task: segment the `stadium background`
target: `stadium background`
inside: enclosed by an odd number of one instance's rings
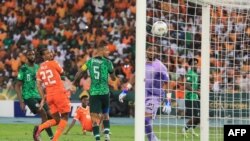
[[[128,116],[133,117],[133,110],[134,90],[132,90],[128,99],[124,105],[117,101],[117,96],[123,86],[134,73],[135,63],[135,0],[38,0],[34,1],[30,0],[1,0],[0,5],[0,107],[7,103],[11,103],[14,109],[18,107],[13,100],[17,99],[13,88],[19,67],[26,60],[23,51],[29,47],[36,49],[40,47],[46,47],[55,54],[55,58],[65,70],[66,74],[65,85],[71,83],[74,75],[81,64],[91,57],[94,51],[94,47],[102,41],[107,41],[110,53],[107,57],[114,63],[115,71],[118,77],[114,82],[110,81],[112,92],[113,116]],[[241,83],[245,81],[249,82],[249,66],[247,46],[243,46],[243,52],[237,52],[242,49],[241,44],[237,44],[237,37],[238,33],[250,34],[250,27],[242,26],[242,20],[236,20],[234,24],[235,28],[235,32],[231,32],[227,35],[222,34],[229,30],[227,27],[223,26],[223,22],[214,22],[213,30],[215,30],[214,41],[219,36],[226,36],[234,44],[222,44],[211,46],[215,52],[211,52],[211,66],[219,68],[229,68],[222,71],[215,70],[211,72],[210,82],[211,96],[215,93],[228,93],[237,95],[237,93],[242,92],[244,87],[244,92],[248,92],[250,89],[249,83]],[[200,32],[201,16],[188,17],[188,24],[184,24],[180,21],[186,20],[184,16],[186,11],[193,13],[194,9],[185,10],[184,0],[180,0],[180,6],[170,5],[166,3],[160,3],[155,6],[162,6],[165,11],[171,11],[176,13],[180,12],[179,22],[170,22],[169,31],[172,40],[162,41],[164,46],[162,50],[163,60],[169,69],[171,81],[170,88],[177,98],[184,99],[184,87],[185,81],[184,76],[187,70],[188,66],[185,58],[192,56],[199,60],[198,66],[200,66],[200,52],[193,52],[192,48],[200,49],[201,36]],[[225,48],[229,51],[236,51],[236,56],[235,61],[240,63],[235,69],[230,69],[230,60],[223,62],[215,57],[222,54]],[[73,103],[78,102],[78,94],[88,90],[90,79],[86,75],[79,84],[78,91],[70,96]],[[227,17],[219,8],[212,12],[215,18],[226,19]],[[147,36],[147,43],[160,42],[159,39]],[[239,105],[238,109],[247,109],[246,105]],[[152,17],[153,11],[148,10],[147,15]],[[215,103],[210,103],[211,108],[218,105],[215,100]],[[239,72],[245,72],[247,77],[243,77]],[[178,15],[174,15],[170,18],[176,19]],[[148,7],[153,7],[149,1]],[[227,104],[233,108],[232,103]],[[4,111],[1,116],[6,116]],[[180,30],[185,28],[187,32]],[[180,40],[176,41],[177,35]],[[175,108],[175,103],[172,104]],[[249,36],[240,35],[245,37]]]

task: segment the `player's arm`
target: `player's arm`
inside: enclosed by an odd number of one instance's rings
[[[171,112],[171,99],[172,93],[171,93],[167,90],[169,90],[168,80],[169,82],[169,76],[167,72],[167,70],[165,66],[163,66],[164,71],[162,72],[161,73],[161,79],[163,82],[162,87],[165,92],[164,97],[164,105],[162,111],[165,113],[170,114]]]
[[[129,81],[123,89],[121,94],[119,96],[119,100],[122,104],[123,102],[123,100],[126,96],[128,92],[132,87],[132,84],[136,83],[135,82],[135,75],[132,75],[130,79],[129,80]]]
[[[67,135],[68,133],[75,124],[76,120],[77,119],[73,119],[70,125],[64,134]]]
[[[64,70],[63,69],[57,61],[53,61],[53,65],[58,73],[62,76],[64,74]]]
[[[79,81],[83,76],[83,75],[86,71],[88,68],[86,63],[83,65],[82,66],[76,74],[72,83],[74,83],[72,84],[76,86]]]
[[[116,77],[116,76],[115,72],[111,72],[113,73],[110,73],[110,77],[112,81],[115,81]]]
[[[40,110],[42,108],[45,102],[45,94],[43,90],[42,81],[39,79],[37,79],[37,88],[41,98],[40,106]]]
[[[108,61],[108,71],[110,75],[109,75],[112,81],[115,81],[116,77],[113,65],[111,61]]]
[[[22,92],[23,81],[22,83],[23,77],[23,72],[21,70],[23,69],[21,68],[18,73],[17,80],[18,80],[15,86],[15,90],[19,101],[21,110],[24,111],[25,111],[25,104],[23,100],[22,94],[21,90]]]
[[[15,90],[19,101],[20,107],[22,111],[25,111],[25,105],[22,95],[21,91],[23,83],[21,82],[23,81],[18,80],[15,86]]]

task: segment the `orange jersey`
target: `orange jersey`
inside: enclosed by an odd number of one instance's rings
[[[46,61],[41,64],[39,70],[37,72],[37,77],[36,75],[37,80],[42,82],[45,87],[46,91],[46,94],[51,95],[49,94],[63,93],[65,92],[65,88],[64,87],[63,82],[60,75],[63,73],[63,69],[62,68],[57,62],[53,60],[54,61]]]
[[[81,106],[79,106],[76,111],[74,117],[74,119],[79,121],[80,122],[82,126],[82,130],[91,131],[92,131],[92,119],[91,121],[89,106],[88,106],[85,108],[84,108]]]

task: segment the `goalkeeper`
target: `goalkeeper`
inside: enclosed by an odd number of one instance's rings
[[[188,63],[191,68],[187,73],[186,76],[186,89],[185,100],[186,112],[186,116],[190,118],[187,122],[185,126],[182,130],[183,133],[186,138],[188,137],[187,131],[191,131],[192,135],[197,136],[198,136],[198,134],[194,132],[194,128],[200,123],[200,104],[199,97],[200,93],[199,88],[199,77],[197,71],[197,66],[198,60],[194,58],[193,58],[189,60]]]
[[[169,78],[166,66],[159,60],[157,59],[156,58],[155,54],[157,50],[156,47],[152,46],[147,48],[147,53],[146,72],[146,76],[145,83],[146,81],[145,87],[146,85],[145,110],[145,132],[149,141],[158,141],[158,139],[154,133],[153,129],[152,120],[154,120],[158,109],[160,107],[162,99],[160,98],[164,97],[168,97],[164,100],[165,103],[163,108],[163,112],[166,113],[170,114],[171,110],[171,105],[170,101],[171,95],[166,96],[166,94],[164,90],[167,88],[167,82]],[[128,90],[132,87],[131,84],[134,83],[134,77],[127,86],[119,96],[119,101],[122,102],[125,97]]]

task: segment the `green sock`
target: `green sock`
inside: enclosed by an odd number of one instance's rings
[[[109,134],[110,128],[110,121],[108,120],[103,120],[104,130],[104,134]]]
[[[50,138],[53,138],[53,133],[51,128],[46,128],[48,129],[45,129],[47,133]]]
[[[100,139],[99,126],[94,126],[93,129],[93,133],[96,140],[97,141],[101,140]]]

